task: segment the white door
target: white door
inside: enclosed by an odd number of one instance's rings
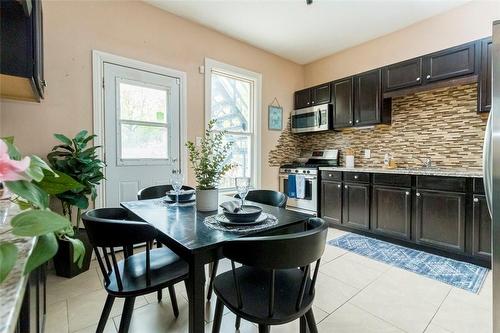
[[[153,185],[168,184],[172,169],[180,169],[180,87],[178,78],[162,75],[109,63],[104,63],[104,117],[105,123],[104,148],[106,165],[105,198],[105,207],[118,207],[120,202],[136,200],[138,191],[142,188]]]

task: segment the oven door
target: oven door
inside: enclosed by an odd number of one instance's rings
[[[305,176],[305,197],[302,199],[292,198],[288,198],[287,207],[294,209],[305,210],[311,212],[317,213],[317,199],[318,191],[317,184],[317,176]],[[280,191],[286,194],[288,193],[288,175],[279,175],[280,180],[279,183],[280,187]]]

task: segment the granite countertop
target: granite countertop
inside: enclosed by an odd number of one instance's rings
[[[390,169],[371,167],[356,167],[352,168],[342,167],[320,167],[319,170],[332,171],[343,171],[356,172],[379,173],[402,174],[417,175],[438,176],[461,177],[483,177],[483,173],[482,170],[474,169],[449,169],[430,167],[432,168],[402,168]]]
[[[15,331],[16,326],[19,313],[22,303],[25,289],[28,277],[22,274],[26,261],[34,247],[35,241],[35,237],[18,237],[6,230],[10,229],[10,221],[19,211],[18,206],[7,202],[0,202],[0,241],[10,241],[14,242],[18,249],[18,258],[14,267],[5,280],[0,285],[0,333],[11,333]]]

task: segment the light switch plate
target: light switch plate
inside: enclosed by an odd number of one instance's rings
[[[364,152],[364,158],[370,159],[371,157],[371,150],[369,149],[365,149]]]

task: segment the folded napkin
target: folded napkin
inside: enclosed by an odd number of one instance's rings
[[[182,189],[180,190],[179,191],[179,195],[195,194],[195,190],[191,189],[186,189],[188,190]],[[172,195],[176,195],[175,190],[171,189],[173,190],[168,191],[167,194]]]
[[[288,176],[288,184],[287,182],[288,189],[287,193],[289,198],[296,198],[296,176],[291,174],[289,175]]]
[[[305,197],[306,184],[305,183],[306,180],[304,175],[296,175],[296,198],[299,199],[304,199]]]
[[[239,202],[235,201],[226,201],[228,202],[224,202],[219,205],[221,207],[225,210],[230,213],[237,213],[239,212],[241,208],[240,207]]]

